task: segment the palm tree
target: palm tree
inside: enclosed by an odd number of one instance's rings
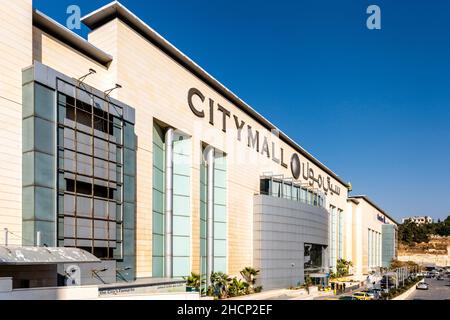
[[[256,282],[256,278],[255,277],[261,272],[251,267],[247,267],[240,271],[241,276],[244,278],[245,282],[247,282],[249,286],[248,288],[250,292],[253,292],[254,290],[254,286]]]
[[[339,259],[337,262],[337,276],[340,277],[346,276],[349,274],[349,270],[353,265],[351,261],[348,261],[344,259]]]
[[[240,280],[235,277],[229,285],[228,290],[228,294],[232,297],[240,296],[245,294],[249,285],[247,282]]]
[[[200,280],[200,275],[193,272],[192,272],[190,276],[186,277],[183,277],[184,280],[186,280],[187,284],[186,283],[187,287],[189,287],[193,288],[197,291],[201,290],[200,289],[201,284],[205,282]]]
[[[214,290],[214,295],[218,296],[221,299],[226,297],[227,293],[228,285],[231,280],[231,278],[227,275],[222,272],[213,272],[210,278],[212,286]]]

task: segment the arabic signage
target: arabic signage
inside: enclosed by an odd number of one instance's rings
[[[243,137],[243,133],[246,134],[248,147],[267,157],[284,168],[288,168],[286,153],[283,147],[278,147],[274,141],[269,144],[269,139],[237,116],[238,115],[232,115],[230,111],[212,99],[206,97],[198,88],[191,88],[188,93],[188,104],[192,112],[199,118],[208,118],[210,125],[214,126],[218,123],[224,133],[227,133],[229,122],[233,123],[237,133],[237,140],[242,141]],[[340,187],[332,184],[331,178],[328,176],[316,175],[313,169],[308,161],[301,161],[299,154],[293,153],[290,159],[291,172],[294,179],[297,180],[301,179],[312,187],[316,187],[322,190],[327,194],[328,193],[340,195]],[[217,122],[216,112],[220,112],[220,116]]]

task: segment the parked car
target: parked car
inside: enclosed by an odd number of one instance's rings
[[[429,286],[428,284],[424,282],[421,282],[417,284],[416,287],[417,290],[429,290]]]
[[[444,277],[440,275],[436,277],[436,280],[440,280],[438,281],[444,280]]]
[[[353,297],[357,298],[359,300],[372,300],[372,299],[367,292],[357,292],[353,294]]]
[[[359,299],[353,296],[342,296],[338,299],[341,300],[359,300]]]

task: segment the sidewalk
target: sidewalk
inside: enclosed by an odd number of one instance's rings
[[[312,300],[317,297],[328,296],[332,296],[334,292],[319,292],[315,286],[310,289],[310,294],[307,294],[306,289],[293,290],[287,289],[283,289],[271,290],[245,296],[238,297],[226,299],[231,301],[236,300]]]

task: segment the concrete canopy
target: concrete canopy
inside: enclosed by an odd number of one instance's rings
[[[102,261],[93,255],[81,249],[60,247],[56,248],[44,247],[0,247],[0,265],[41,265],[67,263],[91,263],[100,262]]]

